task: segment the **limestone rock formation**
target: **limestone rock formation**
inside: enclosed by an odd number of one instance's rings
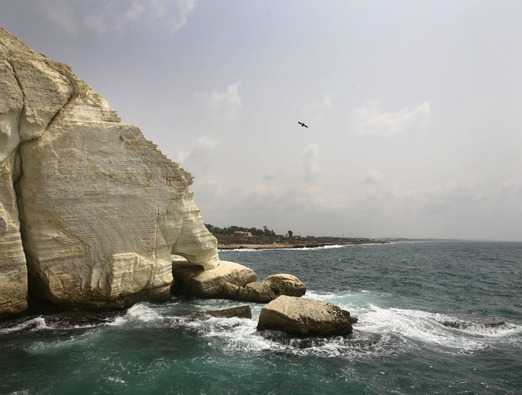
[[[349,312],[331,304],[305,298],[286,296],[281,296],[264,306],[261,312],[258,323],[258,330],[266,330],[266,329],[282,331],[292,335],[303,336],[323,336],[344,335],[352,332],[352,323],[356,321],[352,319]]]
[[[214,317],[229,318],[237,317],[238,318],[248,318],[248,319],[252,318],[252,314],[250,306],[247,305],[237,306],[229,308],[217,310],[208,310],[204,313]]]
[[[224,292],[228,298],[237,300],[261,303],[267,303],[282,295],[293,296],[301,296],[305,294],[306,288],[304,284],[296,276],[289,274],[274,274],[267,277],[262,282],[252,282],[242,286],[229,283],[225,284],[224,288]]]
[[[219,265],[216,240],[205,227],[190,192],[192,177],[180,167],[162,154],[153,143],[145,139],[137,127],[122,123],[105,100],[82,81],[65,65],[53,61],[33,51],[5,30],[0,29],[0,314],[23,311],[27,304],[28,281],[34,292],[56,303],[108,306],[126,304],[138,298],[162,298],[168,295],[173,280],[170,255],[179,254],[202,269],[212,269]]]
[[[205,298],[229,298],[224,288],[228,283],[237,286],[243,286],[256,280],[256,274],[252,269],[233,262],[223,261],[219,261],[219,265],[212,269],[206,270],[188,265],[177,265],[173,266],[173,271],[179,291],[187,295]]]
[[[279,295],[296,296],[296,297],[303,296],[306,292],[306,288],[304,284],[300,279],[293,275],[289,274],[280,273],[278,274],[274,274],[267,277],[262,282],[267,285],[272,291],[275,295]]]

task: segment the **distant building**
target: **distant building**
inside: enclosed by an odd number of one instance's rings
[[[248,231],[234,231],[234,233],[233,234],[237,236],[252,237],[252,233]]]

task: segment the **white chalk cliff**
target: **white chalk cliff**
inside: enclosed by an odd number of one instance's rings
[[[145,138],[137,127],[122,123],[105,100],[71,72],[68,66],[52,61],[33,51],[8,32],[0,28],[0,314],[21,312],[27,307],[28,290],[55,303],[101,306],[123,305],[139,299],[167,297],[173,281],[171,254],[181,255],[191,263],[209,270],[219,265],[216,240],[204,226],[190,191],[192,177],[177,164],[165,157],[156,146]]]

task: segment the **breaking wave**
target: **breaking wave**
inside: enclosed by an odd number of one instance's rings
[[[0,335],[10,334],[18,332],[36,330],[47,329],[49,328],[46,323],[45,319],[40,316],[38,317],[32,318],[15,325],[9,326],[4,328],[0,328]]]
[[[384,299],[387,295],[376,295],[367,291],[361,291],[356,293],[335,294],[329,293],[308,293],[309,297],[337,304],[346,309],[358,318],[357,330],[361,332],[376,334],[395,336],[416,347],[425,347],[444,352],[466,353],[486,348],[496,342],[506,342],[521,341],[516,336],[522,334],[522,325],[503,321],[494,322],[482,321],[471,321],[449,315],[418,310],[389,307],[385,308],[378,305],[380,299]]]
[[[307,246],[299,247],[290,247],[268,248],[246,248],[224,249],[219,249],[219,252],[252,252],[275,251],[300,251],[319,250],[334,249],[343,248],[356,245],[369,245],[370,243],[366,244],[356,244],[350,245],[352,244],[344,245],[328,245],[313,247],[305,247]]]
[[[504,321],[490,322],[465,319],[448,315],[412,309],[385,307],[384,299],[390,299],[389,295],[362,290],[357,292],[339,293],[323,293],[308,291],[307,297],[337,304],[358,318],[353,335],[327,338],[292,338],[280,332],[274,331],[258,332],[256,327],[262,305],[251,304],[253,319],[209,317],[195,314],[208,308],[229,307],[238,303],[223,301],[194,300],[181,303],[152,304],[139,303],[131,307],[123,314],[113,315],[109,318],[88,324],[74,325],[54,317],[34,317],[7,327],[0,328],[0,335],[12,334],[17,332],[47,330],[87,329],[87,332],[53,345],[46,344],[44,349],[73,344],[88,339],[89,328],[96,327],[98,332],[113,327],[126,327],[132,330],[144,327],[153,327],[173,329],[207,339],[208,343],[228,352],[280,352],[298,355],[313,355],[325,357],[338,357],[352,359],[394,355],[420,348],[443,353],[472,353],[500,342],[509,343],[521,343],[522,325]],[[36,343],[32,351],[39,351],[45,345]]]
[[[370,242],[368,243],[340,244],[331,245],[327,245],[312,247],[305,247],[307,246],[299,247],[261,248],[245,248],[223,249],[217,250],[220,252],[252,252],[275,251],[313,251],[315,250],[320,251],[324,250],[346,248],[350,247],[369,246],[373,246],[392,245],[398,242],[390,242],[380,243]]]
[[[143,324],[172,328],[208,339],[209,343],[230,352],[244,351],[255,352],[283,352],[299,355],[313,355],[326,357],[367,358],[398,354],[416,348],[426,348],[434,351],[448,353],[471,353],[488,347],[499,342],[515,343],[520,341],[522,326],[508,322],[498,322],[493,325],[487,322],[467,321],[448,315],[411,309],[387,308],[378,306],[379,301],[386,296],[364,291],[342,294],[309,292],[306,297],[335,303],[348,310],[358,319],[353,335],[327,338],[292,338],[280,332],[274,331],[258,332],[256,328],[262,305],[251,304],[253,319],[233,318],[203,317],[192,314],[180,315],[168,308],[145,304],[138,304],[129,309],[125,315],[117,318],[110,324],[114,326]],[[208,301],[197,301],[192,307],[192,311],[200,311],[210,307],[217,307]],[[461,322],[463,327],[448,326],[447,322]],[[219,307],[230,307],[233,303],[229,302]]]

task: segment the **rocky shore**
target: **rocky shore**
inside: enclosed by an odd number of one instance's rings
[[[123,308],[144,300],[161,301],[170,297],[172,291],[193,297],[230,299],[268,304],[259,324],[259,329],[277,329],[294,334],[329,335],[351,333],[349,314],[329,305],[299,299],[306,291],[305,285],[296,277],[289,274],[274,274],[257,283],[255,272],[241,264],[219,260],[217,240],[204,224],[191,192],[192,176],[168,158],[134,126],[123,123],[105,100],[72,72],[69,67],[35,52],[4,29],[0,31],[0,317],[22,313],[37,300],[65,308],[97,310]],[[307,247],[304,240],[298,243],[269,245],[272,248]]]

